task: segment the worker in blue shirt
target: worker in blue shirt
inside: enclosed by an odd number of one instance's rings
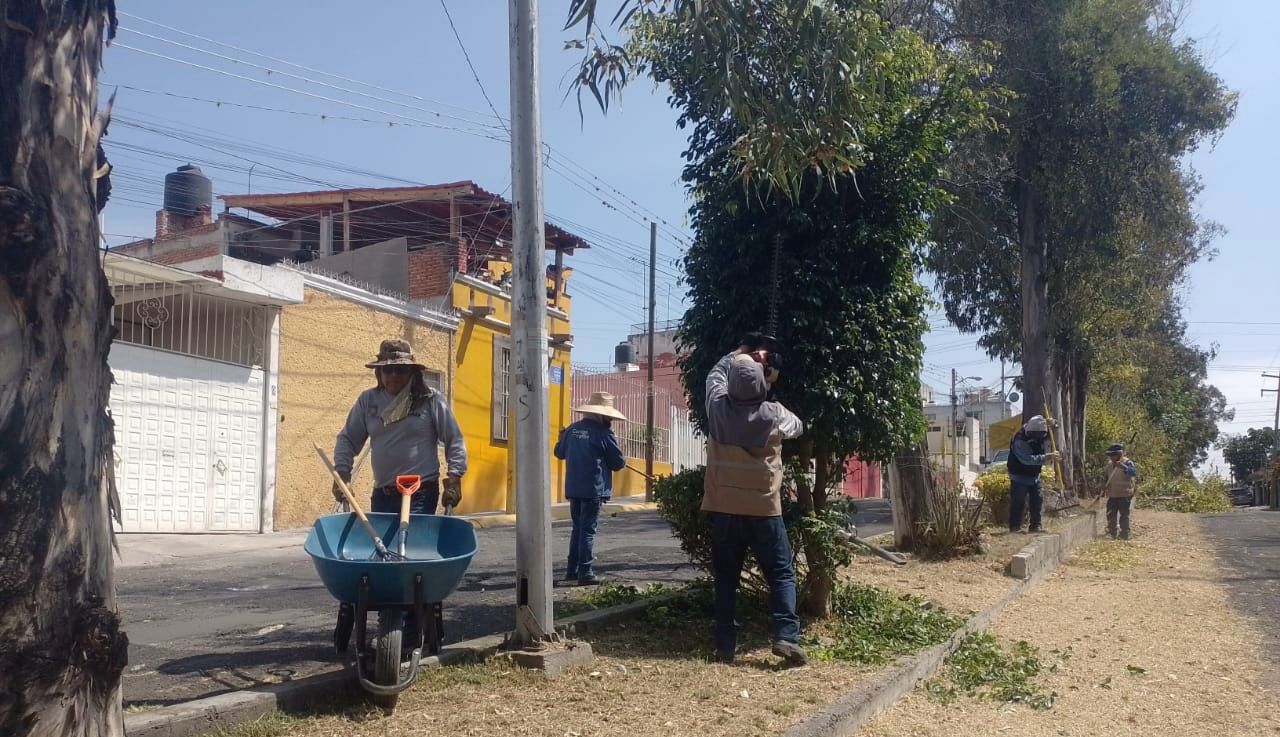
[[[574,409],[584,417],[562,430],[554,449],[556,458],[566,461],[565,480],[565,494],[570,506],[572,525],[565,582],[581,585],[595,585],[600,582],[594,571],[593,546],[602,505],[612,496],[612,473],[625,467],[626,459],[610,426],[613,420],[626,420],[625,416],[614,407],[614,399],[610,393],[593,393],[587,404]]]
[[[1042,498],[1040,482],[1041,469],[1044,463],[1060,459],[1061,455],[1056,451],[1047,452],[1045,447],[1049,434],[1049,421],[1041,415],[1034,415],[1011,439],[1010,454],[1007,466],[1011,486],[1009,528],[1014,533],[1020,532],[1024,513],[1029,506],[1030,533],[1042,532]]]

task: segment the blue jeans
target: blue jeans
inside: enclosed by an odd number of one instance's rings
[[[799,639],[800,621],[796,613],[796,586],[792,552],[782,517],[758,517],[713,513],[711,517],[712,529],[712,562],[713,566],[716,622],[714,641],[717,652],[732,653],[736,648],[737,623],[735,613],[737,591],[746,554],[752,552],[770,588],[769,599],[773,639],[795,643]]]
[[[1030,510],[1030,529],[1039,529],[1042,524],[1042,510],[1043,500],[1039,482],[1027,483],[1011,479],[1009,530],[1014,531],[1020,531],[1024,512],[1029,502]]]
[[[418,491],[411,496],[410,507],[410,514],[421,515],[436,515],[439,497],[439,480],[423,480]],[[390,493],[386,493],[381,489],[374,489],[371,499],[370,511],[377,513],[389,513],[398,514],[401,506],[401,494],[391,486]]]
[[[600,513],[606,498],[598,497],[587,499],[569,498],[572,527],[569,548],[567,573],[569,577],[589,578],[595,575],[593,567],[594,563],[593,549]]]

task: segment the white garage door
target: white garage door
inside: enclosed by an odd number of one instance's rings
[[[123,532],[163,532],[258,531],[261,496],[261,473],[264,376],[262,370],[217,362],[115,342],[108,359],[115,378],[109,407],[115,424],[116,478],[122,505]]]

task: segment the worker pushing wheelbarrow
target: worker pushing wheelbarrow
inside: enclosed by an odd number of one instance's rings
[[[356,671],[362,685],[386,706],[394,705],[396,695],[413,683],[424,646],[429,654],[438,653],[443,637],[441,602],[457,587],[478,545],[470,523],[449,516],[461,499],[461,479],[466,470],[467,456],[460,429],[446,399],[426,385],[423,364],[417,362],[407,341],[383,340],[375,361],[364,365],[374,370],[376,385],[360,393],[336,439],[332,463],[320,447],[315,448],[332,475],[334,498],[348,506],[351,514],[330,514],[317,519],[305,545],[325,586],[340,603],[334,642],[336,652],[346,653],[353,631],[356,636]],[[367,441],[375,485],[366,516],[349,488],[355,459]],[[378,611],[378,632],[370,647],[365,622],[370,611]],[[438,448],[443,447],[448,472],[442,475]],[[401,663],[409,660],[409,674],[401,678]],[[447,515],[435,515],[441,501]]]

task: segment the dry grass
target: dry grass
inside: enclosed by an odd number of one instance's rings
[[[1006,566],[1013,554],[1032,541],[1035,537],[992,528],[983,535],[985,553],[978,556],[939,562],[921,561],[913,558],[903,567],[894,567],[869,554],[860,555],[843,574],[848,578],[901,593],[924,597],[956,613],[965,614],[981,611],[1000,597],[1015,583],[1005,575]],[[1055,520],[1046,519],[1047,526],[1050,531],[1059,523]]]
[[[866,737],[970,737],[974,735],[1016,735],[1020,737],[1117,737],[1122,735],[1245,737],[1280,734],[1279,701],[1258,654],[1259,634],[1252,623],[1231,612],[1219,569],[1193,516],[1144,512],[1131,543],[1096,543],[1002,614],[991,631],[1007,641],[1026,640],[1040,647],[1046,667],[1040,683],[1058,694],[1056,706],[1047,713],[964,698],[948,707],[932,701],[919,689],[873,722],[863,733]]]
[[[818,662],[800,669],[780,669],[757,632],[749,644],[761,645],[730,667],[706,662],[711,634],[702,621],[683,630],[676,626],[667,640],[655,641],[652,628],[633,625],[592,636],[591,643],[597,657],[591,667],[550,681],[495,661],[482,664],[424,671],[416,687],[402,695],[395,715],[387,716],[365,704],[302,719],[271,721],[269,737],[343,737],[367,733],[396,737],[436,735],[534,735],[545,737],[661,734],[665,737],[703,737],[776,734],[791,723],[835,699],[872,674],[876,669],[837,662]],[[251,732],[230,732],[229,737],[266,737],[260,724]]]

